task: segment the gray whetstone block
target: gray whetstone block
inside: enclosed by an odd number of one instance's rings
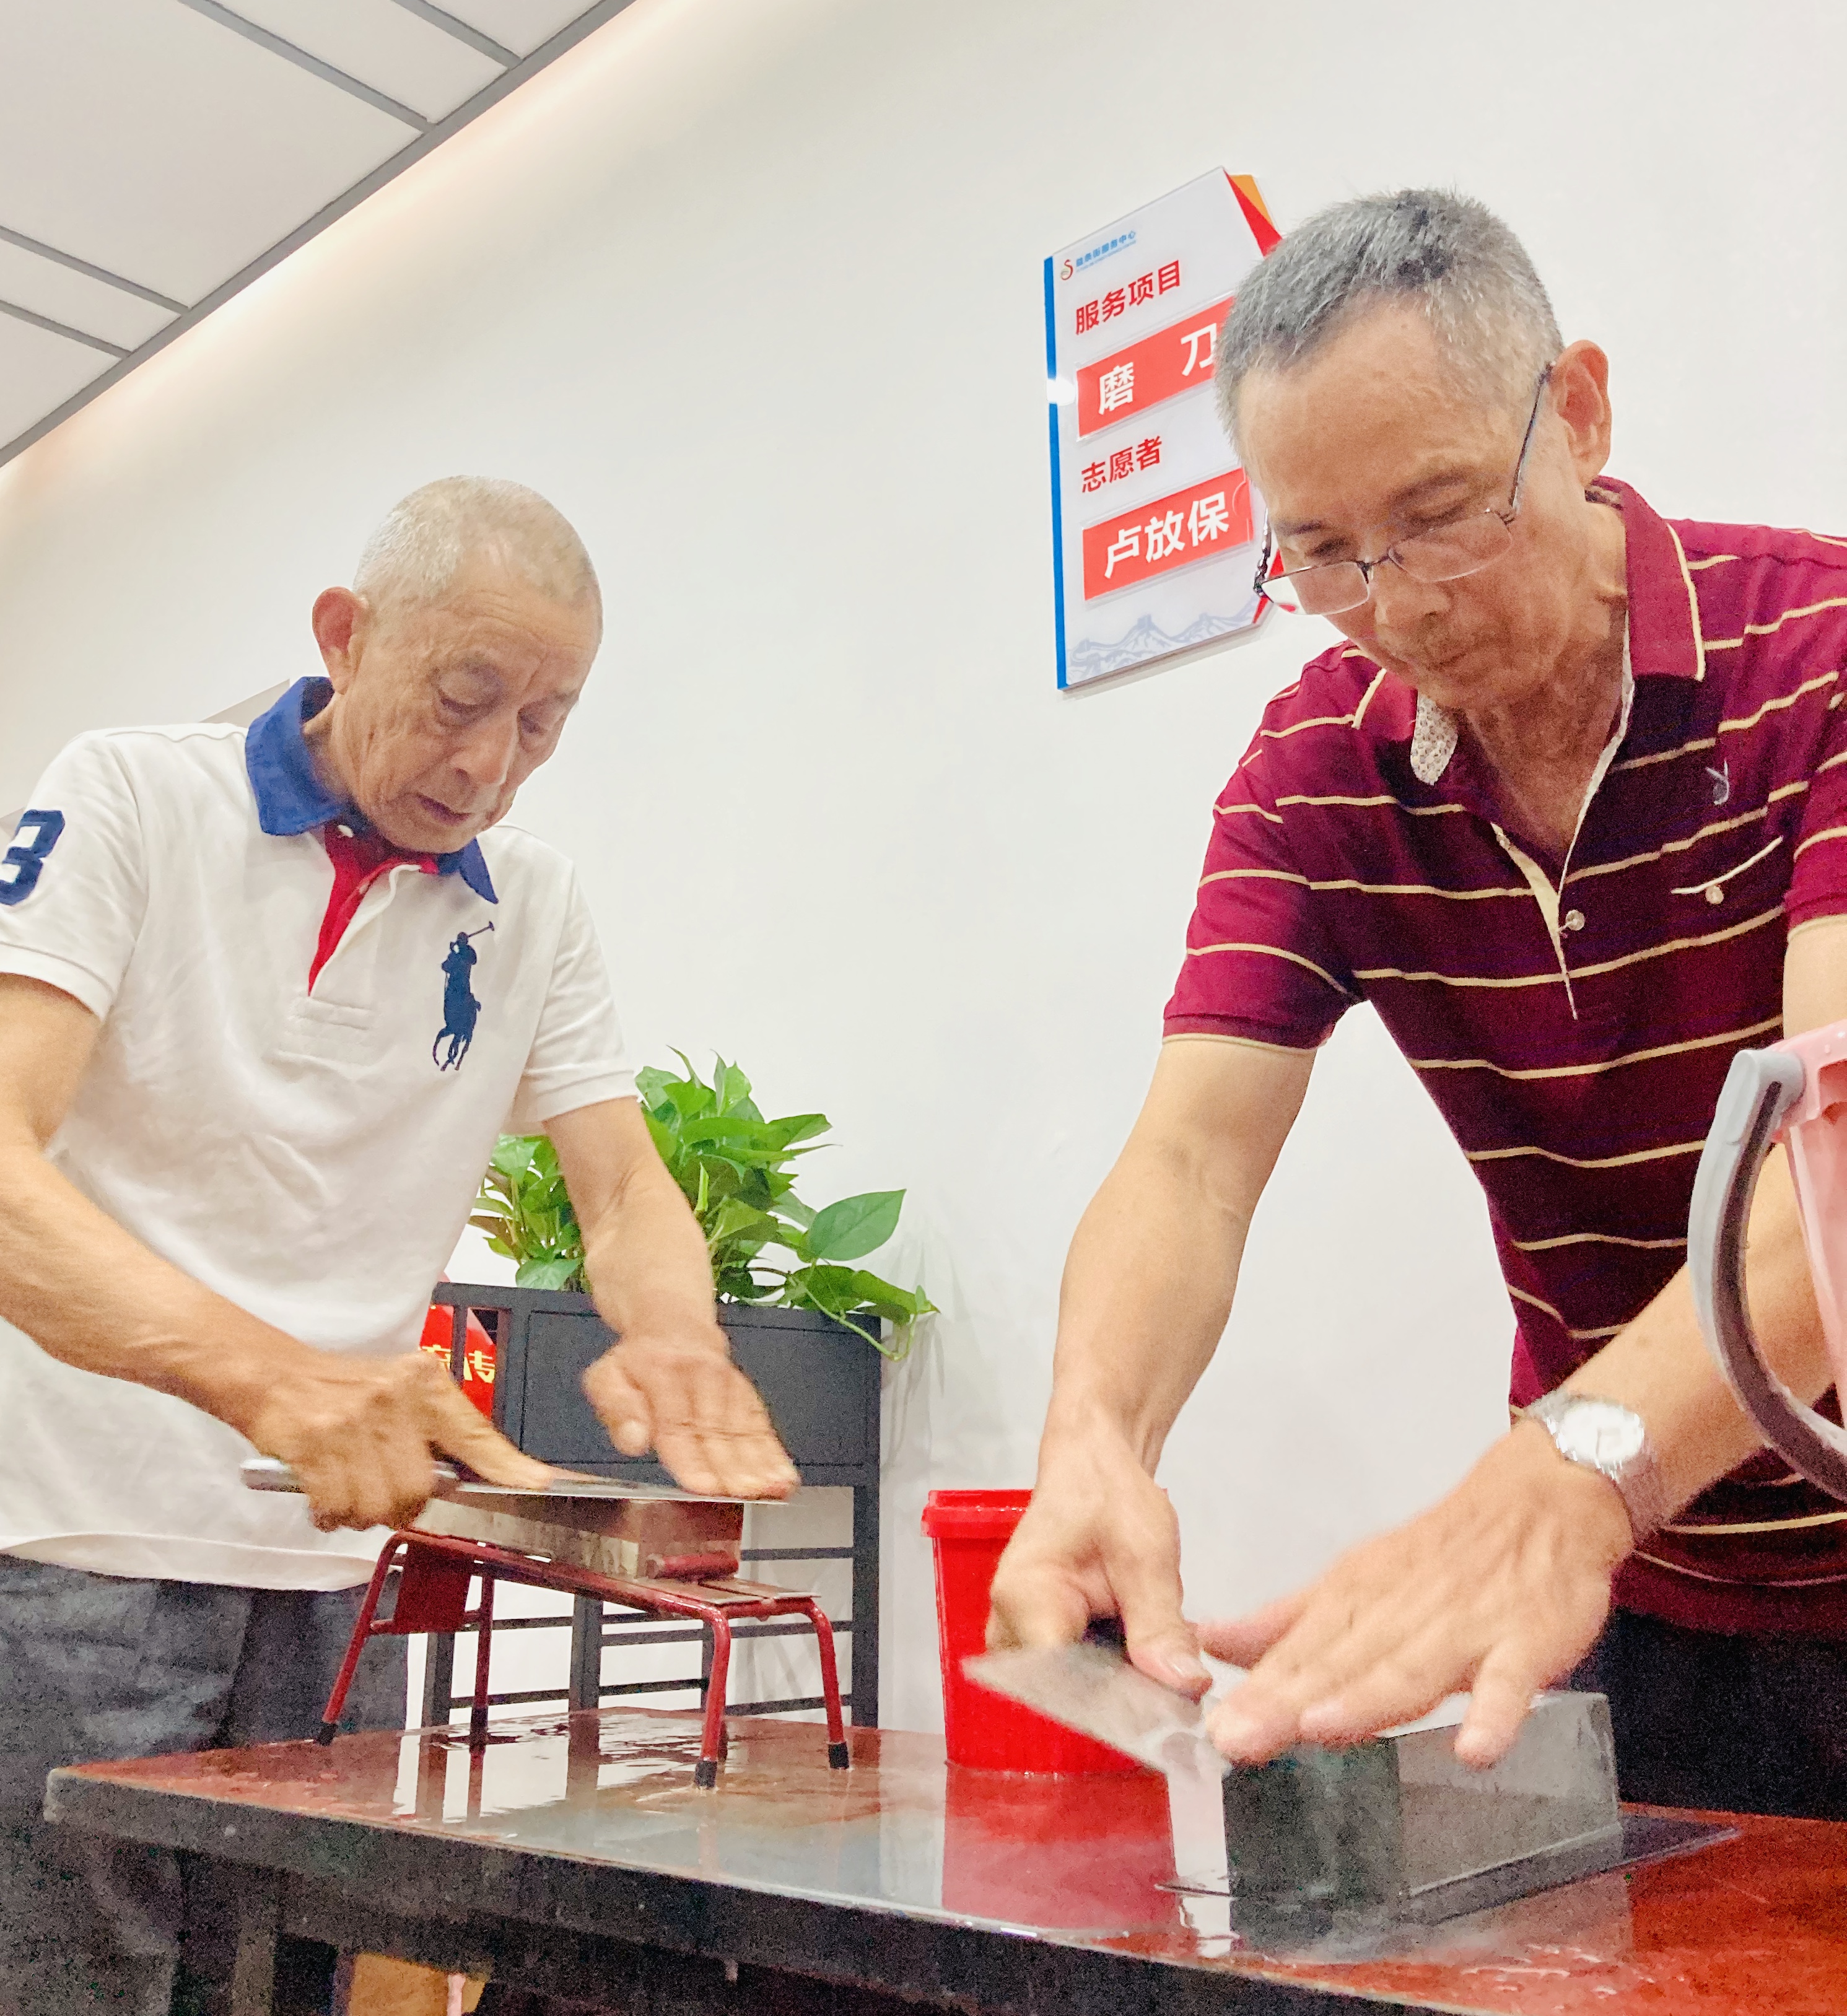
[[[1557,1692],[1540,1697],[1512,1752],[1492,1770],[1472,1772],[1453,1756],[1454,1726],[1417,1730],[1338,1751],[1301,1747],[1263,1767],[1233,1769],[1224,1781],[1225,1812],[1232,1885],[1239,1895],[1358,1906],[1414,1903],[1420,1895],[1538,1857],[1558,1863],[1563,1876],[1619,1856],[1622,1837],[1608,1703],[1601,1695]]]

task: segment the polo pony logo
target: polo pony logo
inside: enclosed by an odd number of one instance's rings
[[[445,1022],[433,1045],[432,1060],[442,1071],[459,1067],[470,1046],[482,1004],[473,993],[470,978],[478,957],[469,940],[495,929],[492,921],[477,931],[459,933],[452,941],[441,967],[445,977],[444,995]]]

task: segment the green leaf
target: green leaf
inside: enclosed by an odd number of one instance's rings
[[[807,1114],[782,1117],[765,1123],[768,1132],[779,1147],[786,1148],[829,1131],[831,1124],[825,1114]]]
[[[645,1107],[650,1109],[658,1107],[664,1101],[668,1086],[673,1082],[668,1073],[658,1067],[646,1066],[636,1073],[636,1083],[638,1093]]]
[[[556,1290],[569,1287],[582,1265],[579,1258],[553,1256],[527,1260],[520,1265],[516,1278],[517,1286],[527,1288]]]
[[[715,1088],[719,1112],[729,1114],[741,1103],[749,1100],[752,1088],[751,1081],[740,1067],[720,1059],[715,1059]]]
[[[840,1201],[818,1212],[808,1231],[808,1248],[818,1260],[842,1261],[858,1258],[887,1242],[895,1230],[905,1192],[899,1190],[864,1193]]]

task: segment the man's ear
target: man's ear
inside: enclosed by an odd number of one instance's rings
[[[311,611],[311,627],[328,675],[337,693],[344,693],[353,681],[370,613],[365,599],[347,587],[333,587],[323,591],[315,600]]]
[[[1604,468],[1609,456],[1612,430],[1612,415],[1608,387],[1609,367],[1608,356],[1593,343],[1581,340],[1568,344],[1553,367],[1550,387],[1555,409],[1567,425],[1571,455],[1580,486],[1587,486]]]

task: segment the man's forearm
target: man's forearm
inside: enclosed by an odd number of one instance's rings
[[[246,1433],[264,1401],[315,1355],[307,1347],[214,1294],[154,1255],[72,1186],[29,1140],[0,1146],[0,1192],[7,1201],[0,1218],[0,1314],[54,1357],[88,1371],[139,1384],[180,1397]]]
[[[1053,1395],[1046,1424],[1046,1443],[1100,1429],[1120,1434],[1151,1474],[1175,1419],[1213,1355],[1230,1310],[1247,1225],[1208,1198],[1179,1159],[1157,1148],[1130,1145],[1079,1222],[1063,1277]]]
[[[711,1327],[715,1322],[715,1300],[709,1254],[697,1220],[672,1178],[658,1165],[638,1160],[604,1205],[585,1237],[586,1271],[599,1312],[618,1336],[682,1331]]]

